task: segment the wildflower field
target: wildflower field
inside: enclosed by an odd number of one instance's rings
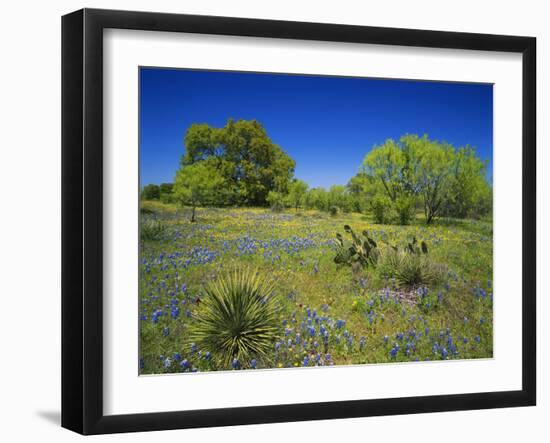
[[[321,211],[287,209],[277,213],[267,208],[196,208],[196,222],[190,222],[191,208],[155,201],[141,201],[140,231],[139,294],[140,374],[152,374],[223,370],[235,370],[462,359],[491,358],[493,353],[492,224],[491,220],[451,219],[442,218],[426,226],[418,215],[409,225],[375,224],[370,215],[351,212],[330,213]],[[269,338],[267,350],[249,359],[234,358],[226,362],[218,358],[215,351],[192,339],[208,297],[207,287],[235,269],[248,269],[270,284],[275,326],[262,339]],[[410,243],[412,239],[422,245],[438,278],[419,279],[419,284],[404,284],[400,275],[392,272],[394,250]],[[334,262],[340,246],[336,234],[340,234],[347,249],[351,237],[345,229],[345,224],[358,233],[366,231],[379,256],[375,264],[358,268]]]

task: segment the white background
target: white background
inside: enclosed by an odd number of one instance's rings
[[[1,436],[4,441],[71,441],[83,438],[59,428],[60,366],[60,20],[60,15],[83,6],[282,19],[477,32],[533,35],[538,37],[538,142],[540,155],[549,118],[550,94],[541,85],[542,78],[549,75],[550,36],[543,1],[497,2],[462,1],[452,4],[436,1],[355,2],[351,1],[321,2],[280,1],[267,3],[254,1],[204,1],[189,3],[159,1],[91,1],[66,1],[11,3],[4,5],[1,31],[0,109],[2,125],[0,176],[2,195],[0,259],[3,305],[0,323],[2,354],[0,373]],[[466,439],[501,441],[544,441],[548,439],[547,417],[550,413],[550,390],[543,377],[550,369],[548,353],[539,346],[539,407],[529,408],[299,423],[98,437],[93,440],[162,441],[277,441],[359,439],[462,442]],[[539,344],[550,340],[550,327],[541,321],[549,303],[543,298],[550,288],[550,280],[541,276],[539,280]],[[548,200],[543,207],[541,195],[548,195],[548,180],[542,179],[542,168],[550,172],[548,156],[539,155],[539,225],[548,224]],[[539,230],[539,250],[549,250],[549,233]],[[539,252],[539,274],[548,267],[550,256]]]

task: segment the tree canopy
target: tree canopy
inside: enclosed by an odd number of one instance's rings
[[[363,173],[375,179],[374,186],[363,180],[364,187],[376,195],[381,192],[386,195],[397,210],[404,207],[408,212],[411,201],[417,200],[421,203],[427,224],[431,223],[437,216],[446,215],[464,217],[472,213],[479,204],[479,200],[492,192],[486,178],[487,164],[477,157],[474,149],[468,146],[457,149],[450,144],[429,139],[428,136],[405,135],[397,142],[391,139],[379,146],[375,146],[365,157],[363,164]],[[355,182],[360,182],[359,177]]]
[[[218,205],[223,202],[224,191],[226,188],[226,181],[211,160],[206,160],[182,167],[177,173],[174,188],[174,193],[176,200],[182,204],[192,206],[192,212],[191,221],[195,222],[195,211],[197,206]]]
[[[235,121],[230,119],[224,127],[216,128],[206,124],[194,124],[187,130],[184,141],[185,147],[185,153],[182,159],[182,169],[190,165],[209,160],[225,180],[230,193],[228,203],[234,204],[263,206],[267,204],[266,198],[270,191],[286,193],[294,175],[295,161],[270,139],[264,127],[257,120],[241,120]]]

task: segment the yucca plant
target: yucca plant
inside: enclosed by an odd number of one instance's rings
[[[206,286],[205,291],[205,296],[195,316],[195,320],[190,328],[189,339],[200,348],[210,352],[222,368],[234,367],[247,365],[253,359],[262,359],[266,361],[276,339],[278,331],[278,322],[276,302],[273,290],[273,282],[263,277],[257,272],[248,268],[242,268],[232,271]]]
[[[381,272],[386,274],[389,278],[394,278],[399,286],[403,288],[415,288],[426,285],[433,285],[439,283],[443,276],[445,271],[443,266],[433,263],[427,253],[415,251],[413,252],[407,247],[402,250],[394,250],[385,255],[381,268]]]

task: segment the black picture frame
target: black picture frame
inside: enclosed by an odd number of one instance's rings
[[[535,405],[536,401],[536,38],[524,37],[400,29],[221,17],[84,9],[63,16],[62,21],[62,426],[82,434],[95,434],[340,418],[525,406]],[[523,241],[522,248],[522,390],[493,392],[299,404],[292,404],[123,415],[103,415],[103,402],[103,302],[102,298],[103,232],[103,147],[103,30],[109,28],[325,41],[508,52],[522,54],[523,73],[522,122]]]

